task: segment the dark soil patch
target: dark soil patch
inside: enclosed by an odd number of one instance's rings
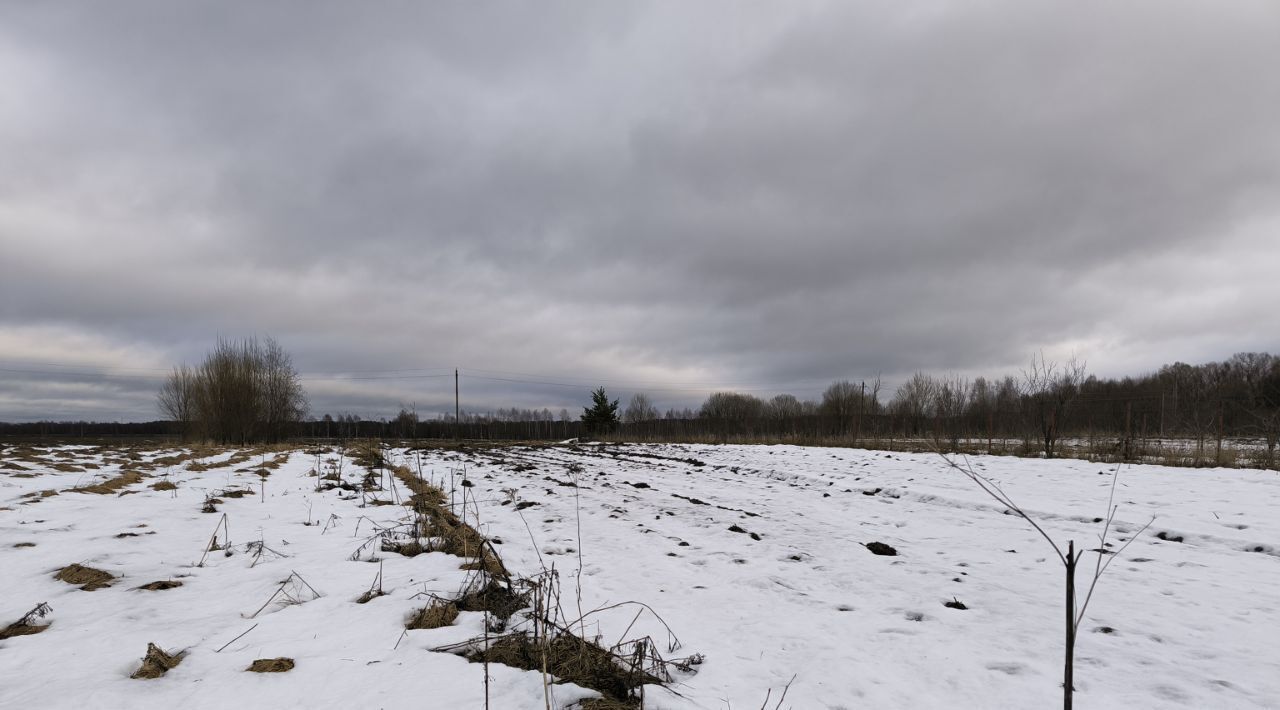
[[[161,677],[180,664],[185,654],[181,652],[173,654],[167,653],[154,644],[149,642],[146,654],[139,669],[132,674],[130,678],[139,679],[152,679]]]
[[[274,673],[287,672],[291,670],[295,667],[295,663],[293,659],[280,657],[282,658],[264,659],[257,659],[247,668],[247,672],[268,673]]]
[[[539,503],[532,501],[523,501],[516,504],[515,510],[524,510],[531,507],[539,505]]]
[[[59,570],[55,575],[55,579],[74,585],[80,585],[81,590],[90,591],[110,586],[116,577],[105,571],[77,564],[73,564]]]
[[[24,548],[35,547],[37,544],[30,542],[21,542],[13,545],[14,548]]]
[[[1156,534],[1157,539],[1179,543],[1184,543],[1184,537],[1176,534],[1169,533],[1165,531],[1162,531]]]
[[[254,495],[253,491],[245,489],[229,489],[221,492],[220,495],[226,498],[237,499],[247,496]]]
[[[960,610],[964,610],[969,609],[964,603],[953,597],[953,601],[945,602],[944,607]]]
[[[175,580],[162,580],[146,584],[136,588],[137,590],[159,591],[177,588],[183,586],[183,582]]]
[[[893,547],[887,544],[879,542],[872,542],[867,544],[866,545],[867,549],[876,555],[887,556],[897,556],[898,554],[897,550]]]

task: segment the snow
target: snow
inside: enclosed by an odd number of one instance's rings
[[[528,576],[555,567],[569,604],[588,612],[584,629],[604,644],[649,635],[666,658],[705,657],[668,688],[647,687],[646,709],[758,708],[767,696],[793,708],[1045,707],[1061,702],[1063,567],[1036,532],[935,456],[799,446],[568,445],[392,452],[392,457],[444,485],[461,501],[463,473],[474,484],[464,493],[511,571]],[[404,519],[400,505],[366,505],[358,493],[315,490],[315,457],[297,450],[259,486],[256,459],[238,472],[227,454],[200,460],[211,468],[192,472],[187,462],[170,467],[176,491],[152,490],[164,467],[120,496],[68,492],[130,468],[116,453],[92,448],[56,447],[40,452],[50,461],[87,461],[100,467],[85,474],[19,461],[26,470],[0,470],[0,627],[46,600],[53,609],[49,631],[0,641],[0,707],[203,707],[250,706],[483,708],[483,667],[432,649],[481,635],[482,615],[463,611],[454,627],[404,632],[405,619],[429,594],[454,595],[469,579],[458,558],[435,552],[408,558],[366,547],[351,560],[374,529]],[[1114,549],[1156,516],[1102,578],[1081,629],[1076,661],[1077,708],[1280,708],[1280,586],[1280,478],[1273,472],[1143,466],[1119,471]],[[1113,469],[1084,461],[973,457],[968,463],[1003,487],[1056,540],[1096,548]],[[544,708],[540,674],[492,665],[491,708]],[[148,641],[188,655],[162,679],[131,680]],[[52,577],[74,561],[119,575],[112,587],[85,592]],[[321,594],[300,604],[274,605],[249,618],[294,573]],[[196,567],[223,512],[227,514],[234,554],[213,553]],[[254,658],[293,657],[298,666],[285,674],[244,673]],[[252,489],[253,495],[224,499],[217,514],[200,512],[206,494],[229,487]],[[568,707],[591,692],[560,684],[552,707]],[[385,596],[357,605],[381,566]],[[177,590],[138,591],[141,584],[172,578],[184,582]],[[875,541],[893,545],[899,556],[874,556],[864,545]],[[256,564],[245,544],[260,540],[269,549]],[[31,504],[23,495],[46,490],[62,491]],[[1091,553],[1078,576],[1083,587],[1093,570]],[[365,474],[348,463],[344,476],[353,482]],[[944,607],[957,598],[967,610]]]

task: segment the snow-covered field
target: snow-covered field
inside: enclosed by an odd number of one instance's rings
[[[774,707],[785,688],[784,708],[1040,708],[1061,702],[1062,568],[1042,538],[935,456],[786,446],[571,446],[390,452],[391,457],[467,500],[514,575],[558,571],[566,604],[587,612],[586,631],[608,644],[649,635],[668,659],[699,654],[705,659],[666,688],[648,687],[645,708],[706,709]],[[233,458],[234,451],[176,462],[173,451],[135,452],[66,446],[0,453],[0,630],[43,601],[52,608],[45,632],[0,640],[0,708],[127,707],[484,708],[483,666],[435,649],[483,634],[483,614],[463,611],[451,627],[405,632],[405,620],[429,595],[452,596],[475,575],[443,552],[406,557],[364,545],[375,530],[406,519],[394,490],[365,495],[340,488],[317,492],[316,455],[301,450]],[[1100,583],[1077,644],[1076,703],[1079,708],[1280,708],[1280,476],[1262,471],[1134,467],[1120,471],[1116,547],[1155,515],[1155,523],[1127,548]],[[976,457],[969,461],[1039,519],[1053,538],[1095,548],[1112,471],[1083,461]],[[489,707],[520,710],[545,707],[541,674],[493,665]],[[131,680],[149,641],[186,656],[162,679]],[[116,575],[110,586],[86,592],[53,576],[73,562]],[[297,665],[285,674],[244,672],[255,659],[290,657]],[[205,551],[225,512],[232,554]],[[553,706],[569,707],[592,692],[556,685]],[[70,490],[120,478],[128,470],[144,475],[99,494]],[[385,595],[357,604],[381,570]],[[864,545],[875,541],[894,546],[898,556],[874,556]],[[342,477],[353,484],[366,474],[346,460]],[[181,587],[151,591],[136,588],[167,579]],[[217,494],[216,513],[202,512],[207,496]],[[279,463],[264,480],[255,471],[275,459]],[[322,473],[337,455],[320,456]]]

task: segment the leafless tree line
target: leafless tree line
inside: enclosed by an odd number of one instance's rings
[[[260,341],[254,338],[237,341],[219,339],[215,348],[198,367],[179,366],[164,382],[158,395],[158,404],[163,415],[179,425],[185,437],[234,444],[282,440],[290,436],[307,411],[307,399],[291,358],[273,338],[268,337]]]
[[[662,412],[646,393],[635,393],[622,411],[623,425],[614,435],[622,439],[846,442],[893,448],[906,439],[945,451],[976,450],[1061,456],[1064,439],[1077,449],[1083,441],[1105,453],[1110,460],[1139,460],[1146,442],[1178,441],[1191,447],[1188,464],[1225,464],[1223,440],[1246,437],[1260,450],[1255,464],[1275,467],[1275,450],[1280,439],[1280,358],[1266,353],[1240,353],[1224,361],[1195,365],[1175,363],[1138,377],[1102,378],[1088,374],[1084,363],[1072,359],[1059,364],[1036,354],[1022,372],[997,378],[913,374],[883,402],[879,380],[833,382],[817,400],[803,400],[786,393],[763,399],[747,392],[714,392],[696,409],[671,407]],[[583,434],[567,411],[510,408],[483,414],[464,414],[458,423],[450,415],[439,420],[419,421],[416,414],[404,410],[395,420],[355,424],[355,416],[341,427],[308,425],[308,431],[318,436],[350,436],[352,431],[397,437],[570,438]]]

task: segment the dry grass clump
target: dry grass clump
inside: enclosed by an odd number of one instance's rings
[[[273,673],[286,672],[292,670],[295,666],[295,661],[289,658],[281,657],[270,659],[256,659],[246,670],[247,672],[268,673]]]
[[[577,706],[579,710],[634,710],[641,706],[637,700],[631,700],[621,701],[606,697],[590,699],[582,700]]]
[[[407,467],[397,466],[392,469],[394,475],[413,493],[408,502],[420,518],[418,536],[437,539],[428,551],[439,551],[466,558],[475,558],[486,572],[496,577],[509,578],[509,574],[485,537],[463,522],[446,507],[443,491],[419,479]]]
[[[456,604],[443,600],[438,600],[415,612],[406,625],[406,629],[432,629],[439,628],[453,624],[459,613],[459,609]]]
[[[501,637],[489,644],[488,650],[478,649],[467,654],[467,658],[474,662],[498,663],[526,670],[540,671],[544,668],[561,682],[567,682],[598,691],[612,704],[596,705],[597,708],[639,708],[638,702],[632,699],[633,691],[644,685],[661,683],[660,679],[643,671],[624,668],[613,654],[572,634],[563,633],[548,641],[544,640],[536,641],[529,634],[519,633]]]
[[[156,591],[167,590],[183,586],[183,582],[176,580],[160,580],[137,587],[136,590],[141,590]]]
[[[29,542],[20,542],[13,545],[14,548],[24,548],[35,547],[37,543]]]
[[[152,679],[161,677],[180,664],[185,655],[184,651],[173,654],[167,653],[153,643],[149,643],[140,668],[132,674],[130,678],[139,679]]]
[[[0,641],[15,637],[38,634],[48,629],[51,624],[38,624],[34,622],[38,618],[43,618],[52,611],[47,603],[41,603],[24,615],[21,619],[8,625],[0,630]]]
[[[0,640],[5,640],[16,637],[40,633],[48,629],[51,624],[24,624],[20,622],[15,622],[0,630]]]
[[[81,466],[64,462],[54,462],[46,464],[47,467],[60,472],[76,473],[85,472],[85,468]]]
[[[485,586],[467,593],[455,602],[459,610],[480,612],[486,611],[492,616],[504,622],[519,610],[528,606],[529,600],[528,595],[517,592],[508,586],[504,586],[495,580],[490,579]]]
[[[144,478],[141,473],[134,471],[127,471],[116,477],[97,484],[72,488],[67,491],[72,492],[96,494],[114,494],[126,487],[141,482]]]
[[[59,491],[52,489],[47,489],[38,492],[34,491],[23,495],[24,500],[24,504],[28,504],[37,502],[42,499],[58,495]]]
[[[110,586],[115,579],[113,575],[105,571],[77,564],[71,564],[61,569],[54,575],[55,579],[74,585],[79,585],[82,591],[93,591],[97,589]]]
[[[153,490],[160,491],[176,490],[178,486],[174,483],[167,480],[154,483],[150,486]]]

